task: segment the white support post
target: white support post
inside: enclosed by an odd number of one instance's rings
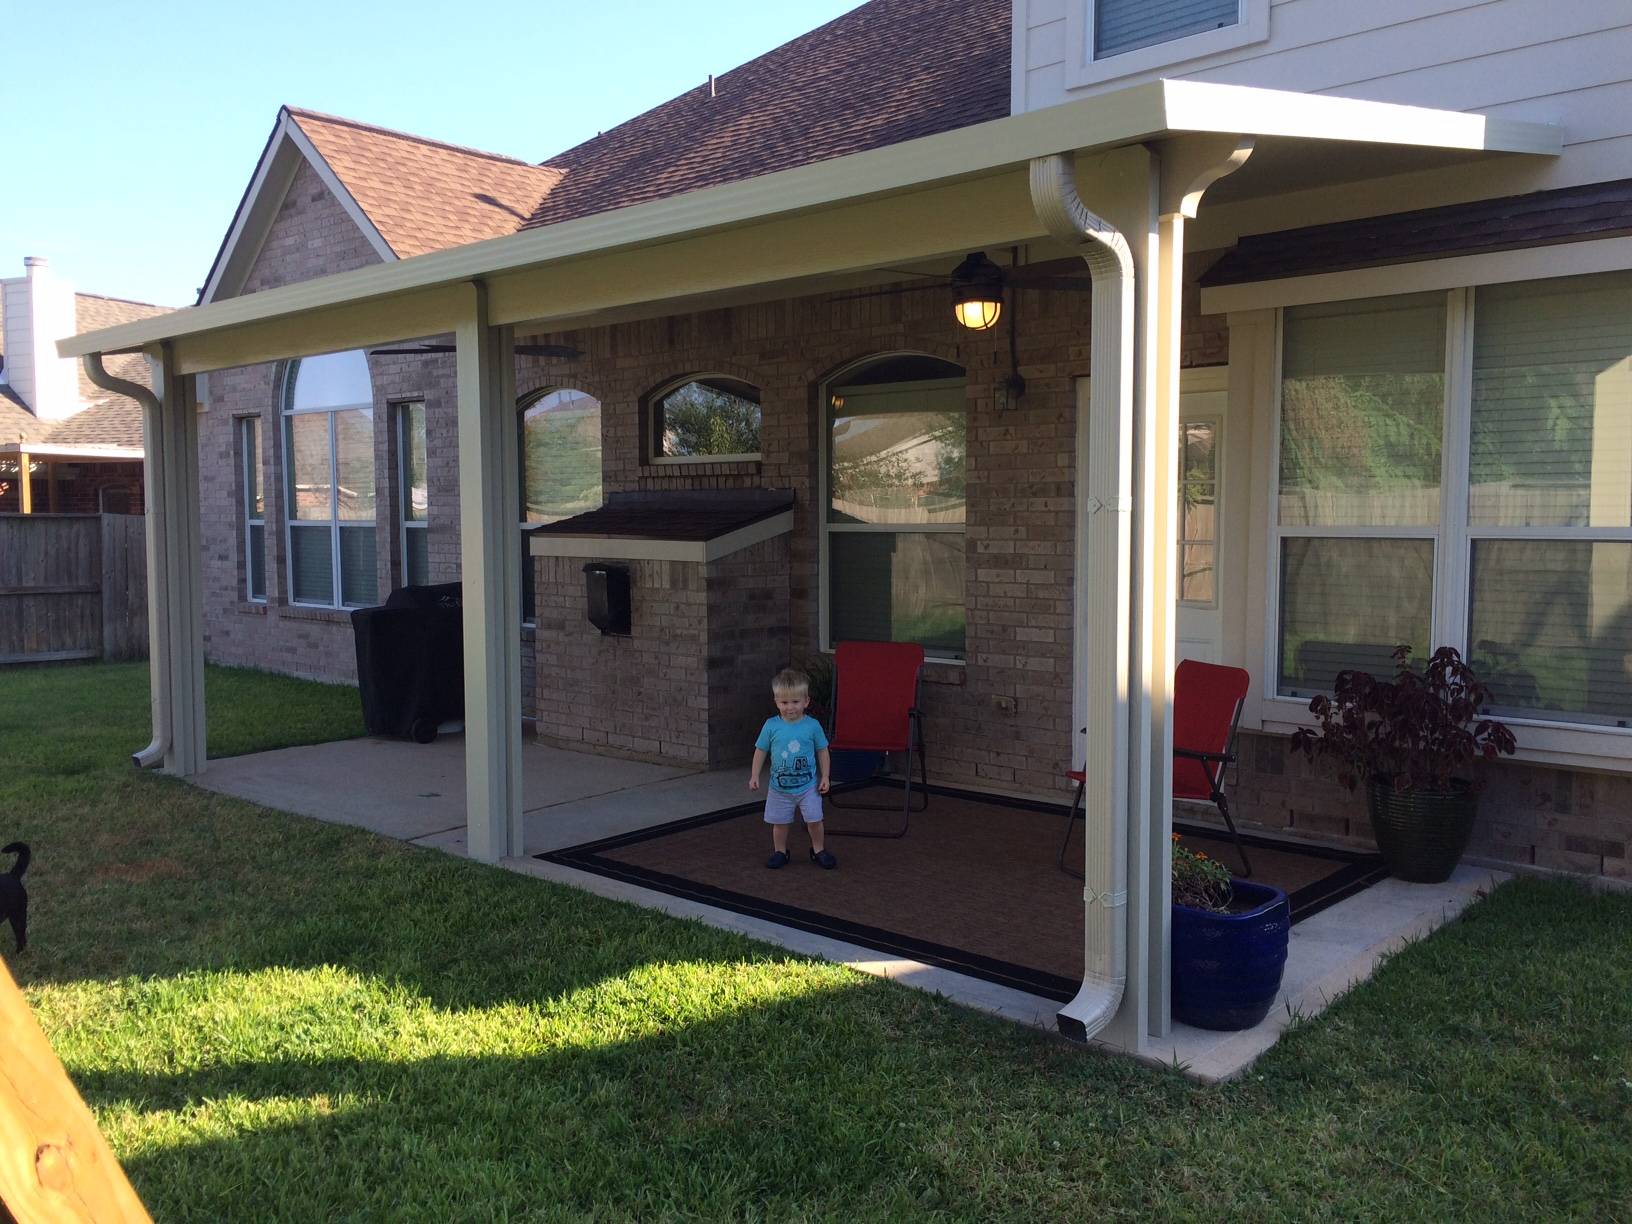
[[[189,376],[178,374],[171,347],[167,343],[148,353],[154,388],[153,402],[145,406],[146,532],[148,563],[150,664],[154,746],[162,751],[164,771],[185,777],[203,772],[206,761],[199,468],[197,410]]]
[[[467,849],[471,858],[490,863],[523,853],[521,762],[520,563],[518,440],[515,415],[513,330],[489,325],[486,285],[476,281],[469,288],[469,305],[455,329],[457,354],[459,477],[465,685]]]

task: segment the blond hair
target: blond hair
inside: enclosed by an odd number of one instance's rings
[[[773,679],[771,686],[773,695],[787,694],[809,698],[810,678],[805,672],[790,667],[779,671]]]

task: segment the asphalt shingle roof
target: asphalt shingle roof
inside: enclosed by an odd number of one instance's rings
[[[287,109],[398,257],[421,254],[888,145],[1007,116],[1009,109],[1010,6],[1007,0],[874,0],[717,78],[712,94],[706,83],[537,165],[301,109]]]

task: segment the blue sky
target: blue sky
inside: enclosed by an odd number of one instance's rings
[[[413,0],[288,0],[256,6],[220,0],[16,0],[5,6],[6,67],[0,74],[0,112],[8,116],[5,185],[0,190],[0,277],[22,275],[24,255],[43,255],[80,290],[172,305],[190,304],[214,257],[282,103],[294,104],[537,162],[857,6],[857,0],[713,0],[705,5],[613,0],[592,4],[479,5]]]

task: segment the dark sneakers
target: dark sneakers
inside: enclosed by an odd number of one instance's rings
[[[790,863],[790,857],[786,852],[780,851],[776,851],[766,861],[765,866],[769,869],[779,869]]]
[[[837,867],[836,857],[829,851],[825,850],[818,852],[813,849],[810,852],[810,860],[825,869],[831,870]]]

